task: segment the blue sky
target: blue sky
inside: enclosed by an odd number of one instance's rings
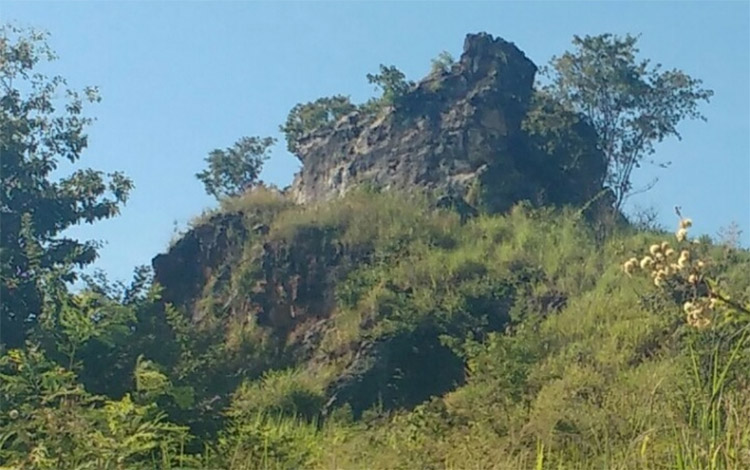
[[[484,31],[513,42],[539,65],[570,48],[573,34],[626,33],[643,34],[639,43],[642,56],[689,73],[716,92],[710,104],[702,108],[709,122],[685,121],[679,128],[684,140],[671,139],[657,146],[656,159],[673,162],[668,171],[646,166],[634,178],[642,185],[657,176],[661,179],[653,190],[633,198],[630,206],[656,207],[662,223],[670,228],[677,222],[672,208],[678,204],[695,222],[694,232],[712,235],[733,221],[741,225],[743,243],[750,246],[750,3],[745,1],[549,2],[116,2],[44,2],[4,0],[0,5],[0,21],[46,29],[51,33],[51,44],[61,57],[51,70],[66,77],[72,86],[98,85],[104,100],[89,110],[99,119],[90,130],[90,146],[80,164],[107,171],[122,170],[134,179],[136,187],[121,217],[74,229],[73,235],[106,241],[97,265],[115,279],[128,279],[135,265],[148,264],[153,256],[166,249],[175,229],[214,204],[193,175],[203,168],[203,159],[210,150],[229,146],[243,135],[272,135],[281,139],[262,175],[265,180],[284,187],[298,168],[298,160],[286,152],[278,129],[292,105],[341,92],[361,102],[374,92],[364,77],[381,63],[398,65],[410,79],[419,79],[429,70],[430,60],[445,49],[458,58],[466,33]]]

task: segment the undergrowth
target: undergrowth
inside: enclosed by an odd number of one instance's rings
[[[157,293],[128,306],[135,314],[114,316],[109,324],[81,313],[81,302],[56,311],[68,324],[64,338],[69,343],[63,366],[46,357],[55,354],[36,348],[7,351],[0,362],[0,460],[2,468],[29,469],[221,468],[230,470],[299,468],[340,469],[750,469],[750,253],[689,237],[690,220],[681,219],[677,234],[617,227],[603,241],[574,209],[534,209],[521,204],[506,215],[483,215],[462,223],[456,213],[432,209],[427,198],[361,191],[334,202],[308,207],[295,206],[273,191],[261,190],[223,204],[222,213],[240,213],[252,235],[239,242],[238,258],[227,260],[227,270],[213,273],[196,308],[207,310],[205,325],[191,326],[176,306],[161,306]],[[106,340],[120,348],[141,348],[119,356],[117,364],[163,349],[178,351],[158,365],[139,357],[132,390],[121,396],[92,395],[77,380],[92,360],[84,357]],[[269,296],[268,283],[276,279],[284,289],[286,276],[299,276],[298,290],[309,284],[308,297]],[[292,306],[299,316],[261,321],[263,308],[280,315]],[[363,359],[376,350],[384,372]],[[205,225],[217,214],[205,214],[194,226]],[[112,324],[128,326],[109,339]],[[114,348],[99,360],[111,361]],[[357,390],[357,380],[372,385]]]

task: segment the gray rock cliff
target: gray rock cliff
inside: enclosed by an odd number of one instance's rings
[[[538,203],[561,202],[579,202],[601,187],[603,164],[593,145],[587,155],[588,164],[574,168],[567,162],[569,155],[545,155],[522,125],[533,103],[533,83],[537,68],[514,44],[484,33],[467,35],[462,56],[448,71],[430,74],[403,96],[397,107],[390,106],[376,114],[356,111],[340,119],[333,128],[307,134],[299,142],[297,154],[303,164],[290,189],[293,199],[301,204],[338,197],[361,183],[384,188],[412,189],[418,187],[440,191],[454,190],[466,195],[474,181],[482,184],[493,211],[506,209],[519,200],[528,199]],[[591,174],[587,184],[552,201],[543,199],[556,192],[555,186],[564,184],[563,178],[581,180],[574,173],[583,171]],[[586,133],[586,129],[574,129],[577,134]]]

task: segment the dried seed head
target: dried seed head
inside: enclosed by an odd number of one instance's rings
[[[635,258],[631,258],[623,264],[622,268],[625,273],[629,275],[635,270],[638,264],[638,260]]]
[[[691,326],[697,329],[704,329],[711,325],[711,320],[705,316],[697,315],[692,316],[688,316],[687,322]]]

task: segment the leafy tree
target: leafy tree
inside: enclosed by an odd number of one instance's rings
[[[133,281],[128,286],[120,282],[112,283],[100,272],[93,276],[82,275],[86,287],[75,294],[70,294],[63,283],[54,281],[48,276],[44,283],[44,293],[43,320],[31,338],[41,346],[49,359],[55,360],[77,374],[78,380],[90,392],[119,398],[133,388],[132,369],[142,355],[167,367],[172,366],[177,358],[178,346],[175,341],[173,330],[167,321],[161,299],[159,286],[152,283],[150,270],[143,266],[135,270]]]
[[[75,164],[88,144],[86,129],[94,120],[84,114],[84,103],[100,101],[96,88],[86,88],[81,92],[67,89],[65,80],[59,76],[49,78],[35,70],[40,64],[57,58],[46,42],[47,34],[2,25],[0,29],[0,86],[2,90],[0,101],[0,225],[0,346],[17,347],[23,344],[30,328],[38,322],[41,312],[40,282],[46,272],[61,271],[64,281],[73,281],[76,276],[74,268],[91,264],[97,256],[97,243],[79,241],[61,235],[66,229],[82,222],[90,223],[117,215],[133,186],[131,180],[118,171],[107,175],[92,169],[80,169],[56,181],[51,178],[61,159]]]
[[[284,125],[279,128],[285,135],[289,152],[297,154],[299,139],[306,134],[331,127],[343,116],[357,110],[348,97],[340,95],[335,96],[320,98],[312,102],[295,105],[290,112]]]
[[[616,195],[615,207],[619,209],[633,190],[631,176],[634,169],[639,167],[644,158],[654,153],[654,144],[670,136],[681,137],[675,126],[686,118],[706,120],[698,109],[699,101],[708,101],[714,92],[700,87],[702,82],[677,69],[662,72],[660,63],[651,68],[649,60],[638,60],[637,38],[627,34],[624,38],[610,34],[596,36],[574,37],[573,43],[577,50],[552,59],[546,74],[551,80],[544,90],[563,104],[586,115],[598,133],[599,145],[608,160],[607,183]]]
[[[370,100],[368,106],[376,108],[382,105],[387,106],[397,106],[399,99],[405,95],[414,84],[414,82],[406,80],[405,74],[395,66],[387,66],[380,64],[379,74],[367,74],[368,83],[375,84],[377,89],[381,89],[381,95],[379,99]]]
[[[179,450],[189,438],[186,428],[170,423],[154,403],[140,404],[128,394],[116,401],[92,395],[77,383],[75,374],[50,361],[38,347],[28,347],[24,349],[12,349],[0,357],[0,457],[0,462],[10,464],[12,468],[40,470],[67,468],[92,468],[109,469],[132,468],[154,468],[152,463],[160,462],[159,468],[172,468],[179,464],[194,463]],[[144,365],[140,363],[136,373],[140,394],[151,392],[158,386],[164,387],[167,380],[152,370],[144,370]]]
[[[276,139],[269,137],[242,137],[233,146],[224,150],[216,149],[209,153],[205,160],[208,164],[208,168],[195,175],[204,185],[206,192],[218,199],[224,196],[235,196],[245,191],[257,183],[263,164],[268,158],[269,149],[275,144]]]
[[[556,204],[583,204],[601,190],[607,171],[605,158],[598,146],[596,131],[580,113],[572,112],[543,91],[534,92],[529,110],[522,124],[524,130],[528,136],[528,161],[537,163],[533,173],[543,181],[540,189],[546,193],[545,202]]]
[[[455,59],[450,53],[446,51],[442,51],[437,58],[431,60],[431,73],[445,72],[449,71],[451,67],[455,64]]]

